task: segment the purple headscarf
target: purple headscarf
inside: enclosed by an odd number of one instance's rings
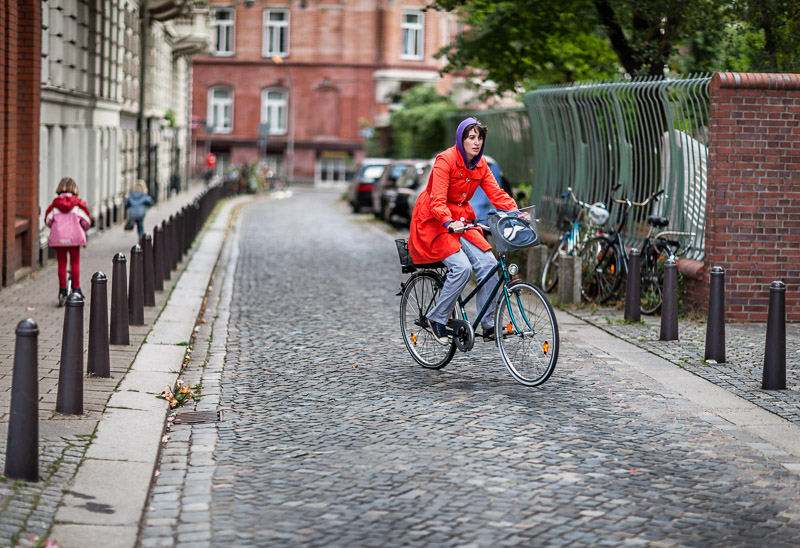
[[[485,139],[479,153],[473,159],[472,165],[468,162],[463,145],[464,136],[463,134],[466,127],[472,124],[479,123],[477,119],[470,117],[462,121],[459,125],[456,132],[456,145],[457,149],[461,155],[465,165],[469,169],[473,169],[475,167],[482,157],[485,145]]]

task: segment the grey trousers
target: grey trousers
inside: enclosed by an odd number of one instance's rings
[[[475,271],[476,280],[481,280],[497,265],[497,260],[491,250],[484,252],[466,239],[461,238],[461,250],[443,259],[444,264],[448,267],[448,275],[436,305],[427,315],[430,320],[445,324],[453,310],[459,296],[471,277],[473,267]],[[478,313],[491,294],[494,285],[490,281],[480,289],[476,299]],[[496,303],[492,302],[481,322],[484,329],[494,327],[494,312]]]

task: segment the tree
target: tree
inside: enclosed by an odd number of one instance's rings
[[[733,0],[733,14],[740,21],[739,30],[740,34],[759,32],[763,40],[763,47],[753,49],[751,70],[767,72],[796,72],[800,70],[800,3],[796,0]]]
[[[457,110],[453,101],[438,94],[433,85],[418,85],[406,91],[402,96],[401,102],[402,108],[391,112],[390,123],[392,130],[392,145],[391,156],[397,158],[427,158],[432,157],[442,149],[446,139],[446,115]]]
[[[446,71],[478,69],[498,85],[498,92],[528,88],[540,82],[552,83],[612,76],[621,70],[633,76],[662,76],[678,46],[701,30],[710,26],[720,28],[730,0],[603,0],[435,0],[433,8],[459,12],[468,29],[440,53],[451,61]]]
[[[452,44],[442,49],[438,55],[448,57],[446,72],[470,73],[477,69],[484,77],[497,85],[497,93],[516,91],[543,83],[608,77],[618,73],[618,64],[589,1],[583,0],[437,0],[431,7],[450,11],[457,10],[468,29],[456,37]]]

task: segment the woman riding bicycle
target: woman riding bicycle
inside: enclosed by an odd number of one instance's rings
[[[464,220],[473,220],[476,214],[468,203],[479,186],[497,209],[518,210],[518,205],[498,185],[483,156],[487,127],[471,116],[460,123],[456,133],[456,144],[437,155],[426,189],[420,195],[413,209],[408,246],[414,264],[426,264],[440,261],[445,264],[449,272],[436,305],[426,316],[432,334],[441,345],[450,344],[445,326],[459,296],[469,280],[474,267],[477,279],[483,279],[498,263],[480,228],[465,229]],[[494,337],[494,303],[492,303],[482,321],[484,340]],[[493,289],[487,283],[477,294],[477,309],[481,310]]]

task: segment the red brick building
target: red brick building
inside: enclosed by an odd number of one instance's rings
[[[219,170],[256,161],[266,148],[267,159],[276,172],[298,181],[313,181],[317,184],[343,182],[345,169],[364,155],[365,128],[386,123],[390,110],[404,89],[423,82],[437,83],[441,88],[449,83],[438,75],[444,61],[432,57],[457,30],[453,15],[424,9],[428,0],[312,0],[257,0],[237,1],[211,0],[214,54],[194,58],[192,110],[195,167],[202,168],[205,153],[214,152]]]
[[[0,250],[0,284],[5,287],[28,273],[38,265],[38,185],[40,93],[39,89],[41,38],[41,15],[39,2],[24,0],[4,0],[0,5],[0,103],[0,154],[0,232],[2,239]]]

